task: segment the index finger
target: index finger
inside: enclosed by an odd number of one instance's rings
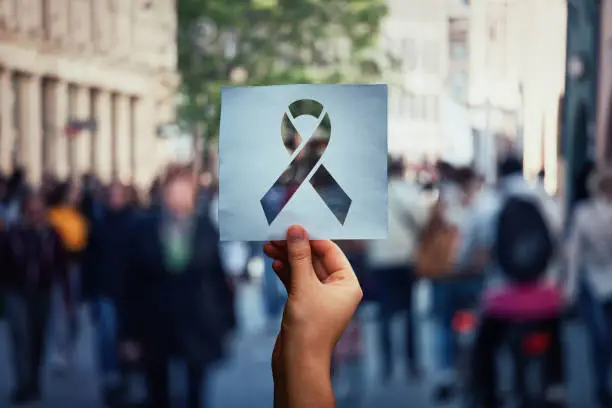
[[[311,248],[314,254],[319,257],[327,271],[332,274],[341,270],[347,270],[353,271],[350,263],[341,249],[333,242],[329,240],[313,240],[311,243]]]

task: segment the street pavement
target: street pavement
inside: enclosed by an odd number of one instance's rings
[[[238,299],[241,329],[234,340],[234,353],[224,366],[216,368],[210,375],[211,408],[271,408],[273,386],[270,373],[270,357],[275,333],[265,327],[260,291],[255,283],[241,287]],[[396,408],[410,407],[425,408],[434,407],[429,398],[431,391],[432,332],[431,323],[427,317],[428,289],[422,284],[417,293],[417,312],[419,316],[419,348],[426,374],[422,380],[410,382],[400,369],[390,384],[384,385],[379,381],[375,323],[374,318],[375,309],[364,307],[366,356],[364,360],[365,378],[364,397],[360,408]],[[101,406],[98,401],[95,370],[93,330],[84,311],[83,316],[84,324],[75,365],[70,372],[60,376],[48,370],[46,378],[45,401],[31,406],[43,408],[95,408]],[[567,329],[569,388],[572,406],[580,408],[595,407],[591,395],[590,361],[583,327],[578,324],[569,324]],[[8,346],[5,323],[0,321],[0,407],[9,407],[8,396],[10,385],[10,351]],[[177,368],[174,382],[176,393],[180,394],[180,372]],[[396,322],[396,344],[401,345],[399,322]],[[458,404],[448,404],[440,408],[454,408]],[[397,361],[403,361],[399,348]],[[137,394],[141,387],[135,386]]]

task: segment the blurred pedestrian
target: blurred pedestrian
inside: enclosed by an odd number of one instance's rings
[[[367,266],[378,279],[378,299],[380,303],[378,320],[382,363],[382,377],[385,382],[391,381],[394,371],[394,364],[391,325],[392,318],[400,311],[406,314],[403,321],[405,337],[406,365],[407,372],[412,376],[419,376],[420,368],[417,359],[415,318],[412,306],[413,287],[416,280],[414,265],[420,232],[427,218],[427,211],[417,184],[403,180],[405,166],[401,160],[391,162],[389,166],[388,205],[388,239],[370,242],[367,251]]]
[[[168,372],[170,359],[175,356],[185,361],[187,368],[187,396],[189,408],[201,408],[209,396],[207,384],[210,364],[222,358],[224,353],[225,338],[233,328],[233,296],[225,277],[219,251],[217,230],[208,217],[196,213],[193,173],[189,170],[177,171],[166,179],[163,189],[163,208],[139,218],[132,237],[130,252],[130,274],[120,312],[122,333],[125,339],[123,349],[129,357],[137,357],[134,352],[141,355],[145,373],[149,401],[152,408],[166,408],[170,406]]]
[[[0,231],[6,228],[10,222],[11,218],[11,204],[9,200],[8,191],[8,183],[4,175],[0,175]]]
[[[103,216],[104,208],[103,198],[104,194],[104,189],[101,183],[94,174],[89,173],[83,176],[82,183],[82,196],[80,202],[80,211],[90,224],[101,218]]]
[[[464,229],[471,213],[477,211],[475,205],[476,198],[484,198],[481,192],[482,182],[471,167],[453,168],[441,166],[440,196],[435,208],[439,211],[432,215],[425,232],[422,236],[421,250],[429,243],[443,242],[443,233],[447,238],[448,247],[444,249],[446,254],[433,254],[431,270],[433,306],[435,329],[435,367],[436,371],[433,398],[439,402],[445,402],[451,398],[456,388],[455,356],[454,335],[452,324],[453,317],[459,309],[477,305],[483,287],[483,277],[479,274],[471,274],[459,279],[447,279],[454,272]],[[431,228],[435,223],[437,217],[441,217],[438,221],[441,229]],[[447,236],[444,231],[450,232]]]
[[[149,188],[148,194],[149,198],[149,209],[159,210],[161,208],[162,204],[161,192],[162,188],[161,189],[162,182],[160,176],[154,179]]]
[[[592,197],[592,192],[589,187],[589,179],[596,169],[595,168],[595,163],[592,161],[586,161],[581,167],[576,177],[575,177],[573,185],[575,186],[574,199],[572,204],[572,208],[573,208],[580,203]]]
[[[23,218],[18,224],[11,226],[3,241],[0,275],[0,286],[3,291],[5,306],[5,315],[8,323],[12,348],[14,377],[16,384],[10,400],[15,404],[25,404],[39,399],[41,395],[41,369],[43,365],[47,323],[51,306],[51,291],[54,283],[60,283],[63,288],[66,284],[65,265],[65,254],[60,237],[48,223],[44,200],[41,195],[33,193],[24,198],[22,210]]]
[[[232,289],[233,297],[235,297],[239,284],[248,278],[248,264],[251,257],[251,252],[248,244],[244,242],[234,241],[228,241],[219,243],[220,256],[225,276],[230,288]],[[218,232],[218,213],[219,209],[218,182],[212,182],[209,188],[209,194],[207,198],[198,195],[198,202],[197,211],[200,216],[209,217]]]
[[[20,211],[22,207],[22,202],[23,196],[26,192],[27,185],[25,179],[25,171],[20,168],[16,168],[6,181],[5,190],[2,198],[3,218],[5,223],[9,224],[17,222],[21,216]]]
[[[589,182],[591,197],[579,203],[574,214],[570,230],[568,268],[571,284],[569,293],[572,297],[576,292],[580,294],[580,302],[590,337],[597,399],[601,407],[612,407],[612,396],[609,386],[609,374],[612,361],[612,250],[612,179],[612,169],[602,169],[591,174]]]
[[[43,196],[48,205],[49,196],[55,188],[57,186],[58,182],[54,174],[49,172],[44,172],[41,179],[41,185],[40,192],[42,196]]]
[[[264,309],[266,314],[268,330],[276,332],[279,325],[283,307],[286,297],[286,293],[274,271],[272,265],[273,260],[268,257],[264,257],[263,283],[262,288],[263,293]],[[273,214],[279,213],[285,201],[287,187],[281,183],[277,183],[271,189],[271,193],[265,195],[265,201],[261,203],[266,210]],[[264,247],[261,247],[262,252]]]
[[[127,192],[127,202],[128,206],[134,210],[138,210],[142,208],[143,204],[141,198],[140,199],[140,194],[136,186],[132,184],[130,184],[126,186]]]
[[[81,290],[82,256],[88,240],[88,222],[81,210],[82,192],[79,185],[69,182],[59,184],[49,196],[49,210],[48,215],[50,223],[58,233],[67,252],[68,260],[68,266],[69,302],[62,302],[55,307],[60,309],[55,321],[57,349],[56,354],[53,359],[59,369],[64,369],[71,365],[75,350],[79,332],[79,311]]]
[[[338,341],[332,357],[332,377],[338,379],[334,388],[337,398],[352,407],[358,407],[364,395],[365,369],[365,351],[363,321],[358,307],[349,324]],[[355,274],[360,281],[366,274],[366,247],[363,241],[351,240],[343,240],[336,243],[346,256],[354,270]]]
[[[126,387],[124,375],[118,356],[119,348],[118,325],[118,304],[124,296],[125,280],[128,275],[130,242],[135,210],[128,206],[128,193],[125,186],[118,182],[113,182],[107,190],[106,209],[101,216],[92,226],[89,240],[84,257],[83,268],[86,272],[83,282],[84,292],[90,300],[97,333],[97,353],[103,399],[107,407],[115,407],[123,402]]]
[[[474,390],[483,407],[498,407],[496,357],[500,349],[507,341],[508,330],[518,323],[528,322],[540,325],[550,336],[550,346],[545,356],[542,373],[546,406],[565,407],[566,397],[560,317],[564,304],[558,273],[559,259],[556,245],[559,241],[562,229],[562,219],[553,200],[547,196],[543,196],[538,188],[531,185],[524,179],[522,160],[514,157],[508,157],[499,162],[498,173],[497,205],[471,212],[464,230],[458,263],[464,268],[477,263],[479,269],[484,269],[485,287],[481,303],[482,315],[475,342],[472,364],[472,374]],[[531,251],[522,251],[524,242],[529,242]]]

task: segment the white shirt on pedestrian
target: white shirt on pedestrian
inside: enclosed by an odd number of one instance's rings
[[[600,199],[593,199],[578,205],[575,210],[573,221],[571,225],[567,254],[569,290],[569,296],[575,296],[578,283],[582,282],[586,285],[592,296],[601,301],[612,300],[612,203],[608,203]]]
[[[418,248],[420,231],[428,217],[428,208],[425,198],[421,193],[419,186],[414,183],[398,179],[389,181],[388,190],[388,239],[369,242],[367,248],[367,257],[369,265],[376,268],[411,264]]]

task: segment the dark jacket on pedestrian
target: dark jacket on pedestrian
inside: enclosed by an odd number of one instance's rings
[[[49,291],[54,283],[60,283],[65,287],[66,277],[67,254],[57,233],[50,226],[42,229],[35,229],[28,226],[18,224],[11,227],[3,233],[0,242],[0,289],[19,291],[29,291],[34,290]]]
[[[152,211],[138,217],[130,243],[130,265],[128,285],[120,309],[122,335],[141,344],[145,354],[176,355],[191,361],[206,363],[215,361],[222,357],[224,340],[235,324],[232,292],[227,282],[220,258],[217,232],[207,216],[197,215],[193,220],[188,246],[191,254],[184,267],[179,270],[169,267],[164,255],[164,225],[168,216],[162,211]]]
[[[88,245],[85,250],[83,267],[84,275],[83,286],[84,295],[89,298],[95,298],[102,297],[117,301],[122,298],[125,288],[125,280],[128,273],[128,256],[131,247],[130,238],[135,218],[135,212],[127,208],[122,210],[105,209],[102,216],[92,224]]]

